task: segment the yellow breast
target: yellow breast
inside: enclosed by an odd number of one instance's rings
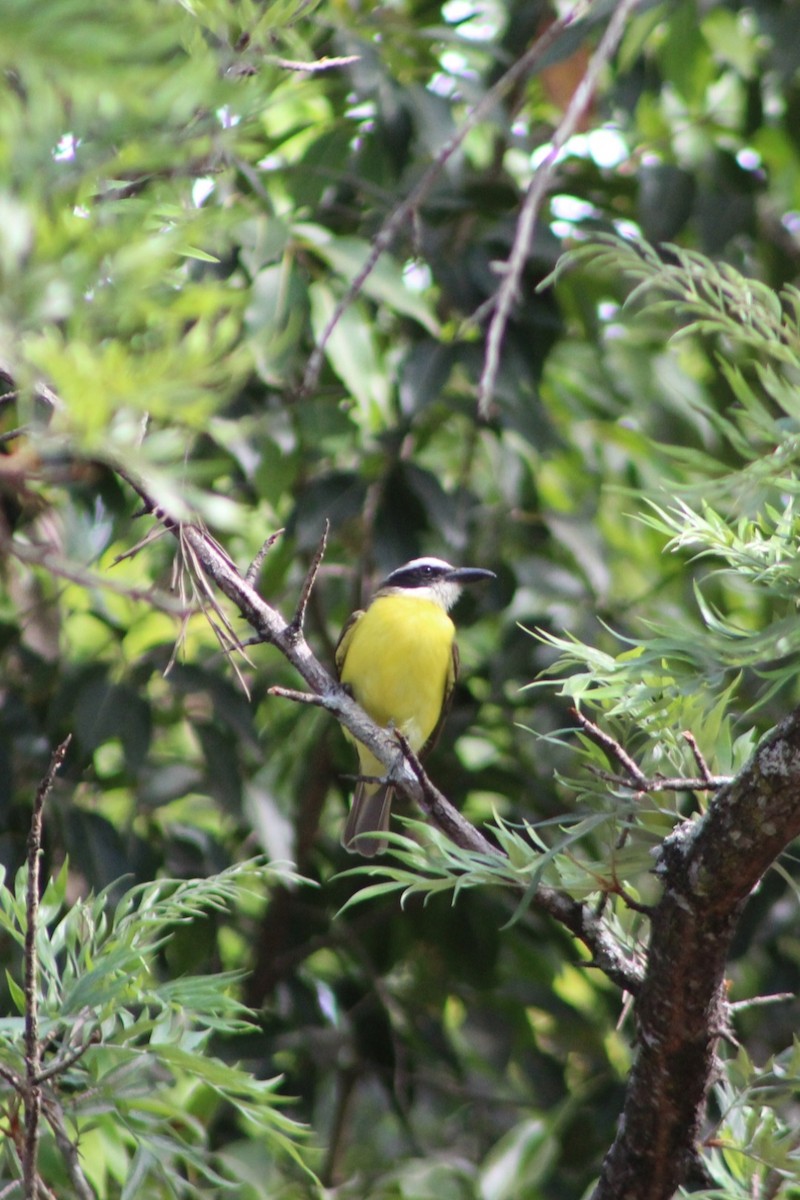
[[[353,630],[341,670],[341,681],[350,686],[356,700],[377,723],[386,726],[391,724],[403,732],[414,750],[420,750],[434,730],[440,717],[448,685],[451,681],[454,625],[441,606],[433,602],[412,597],[387,595],[374,600]]]

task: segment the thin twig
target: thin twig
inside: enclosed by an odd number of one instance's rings
[[[267,694],[300,703],[321,707],[327,707],[325,699],[323,696],[277,685],[268,688]]]
[[[80,1200],[97,1200],[95,1193],[87,1181],[80,1164],[78,1147],[70,1136],[66,1128],[61,1107],[50,1097],[45,1106],[45,1116],[53,1132],[55,1140],[64,1159],[73,1189]]]
[[[286,529],[282,528],[268,535],[260,549],[254,558],[244,576],[246,582],[251,586],[255,586],[260,571],[265,558],[268,552],[279,538],[283,535]]]
[[[27,850],[27,877],[25,955],[25,1019],[24,1023],[25,1073],[24,1111],[25,1137],[22,1161],[25,1200],[37,1200],[37,1164],[42,1097],[39,1079],[41,1071],[41,1048],[39,1040],[38,1011],[38,990],[39,976],[36,940],[38,931],[40,861],[44,804],[53,786],[56,775],[63,762],[71,740],[70,734],[52,754],[48,769],[40,784],[35,797]]]
[[[400,746],[404,757],[410,766],[420,785],[427,802],[434,807],[438,793],[425,771],[420,758],[411,746],[406,736],[399,729],[394,731],[395,738]]]
[[[326,519],[324,529],[302,587],[294,616],[290,624],[290,628],[299,634],[303,633],[306,612],[312,590],[327,547],[328,536],[330,528],[330,522]]]
[[[558,37],[585,15],[589,7],[586,0],[580,0],[562,17],[554,20],[519,59],[503,74],[466,115],[456,132],[444,146],[408,195],[386,218],[374,239],[367,259],[334,309],[309,358],[300,387],[301,394],[312,392],[318,381],[328,340],[344,314],[358,295],[383,254],[389,249],[398,234],[407,227],[410,216],[421,205],[440,176],[446,164],[459,149],[471,130],[490,113],[517,81],[529,73],[538,60],[552,47]]]
[[[796,993],[784,992],[752,997],[747,999],[727,1004],[729,1012],[734,1013],[756,1007],[779,1003],[790,1002],[797,1000]]]
[[[326,56],[318,60],[310,61],[300,61],[282,58],[267,57],[266,61],[287,70],[314,74],[352,65],[361,61],[361,55],[354,54],[345,56]]]
[[[503,267],[503,278],[497,292],[497,300],[488,333],[485,360],[478,388],[478,413],[484,420],[488,417],[494,392],[502,347],[511,310],[518,298],[520,281],[530,250],[539,209],[552,180],[563,147],[576,131],[598,85],[600,74],[612,57],[626,26],[639,0],[619,0],[603,36],[553,136],[548,153],[536,169],[522,205],[509,258]]]
[[[240,668],[232,653],[237,651],[243,654],[248,664],[253,666],[245,652],[241,640],[218,600],[216,590],[212,586],[197,556],[191,540],[184,536],[185,525],[177,530],[180,561],[186,565],[193,592],[207,622],[214,633],[223,652],[228,654],[230,663],[245,695],[250,699],[250,690]],[[226,562],[230,570],[238,572],[235,565],[221,545],[203,528],[202,532],[207,541]],[[176,581],[183,591],[183,575],[176,560]],[[178,647],[176,642],[176,647],[165,674],[170,670],[174,662]]]
[[[570,708],[569,713],[578,723],[590,739],[602,748],[611,758],[616,760],[622,767],[629,779],[628,787],[631,781],[642,790],[646,790],[649,781],[633,759],[616,740],[601,729],[576,708]]]
[[[0,435],[0,445],[5,444],[22,436],[29,431],[27,426],[20,426],[7,431]],[[6,396],[0,399],[5,400]]]
[[[126,560],[134,557],[142,550],[168,533],[168,529],[163,525],[154,525],[134,546],[116,556],[108,566],[113,567]],[[134,518],[150,514],[143,508],[133,514]]]
[[[94,1029],[87,1040],[75,1049],[57,1058],[46,1068],[39,1073],[36,1081],[40,1084],[64,1072],[82,1057],[90,1047],[97,1044],[101,1039],[100,1030]]]
[[[657,775],[652,778],[641,780],[633,780],[628,777],[613,773],[593,765],[589,765],[589,769],[592,774],[606,782],[642,793],[652,793],[662,791],[676,791],[680,792],[717,790],[730,783],[733,777],[727,776],[712,776],[708,778],[675,776],[671,777]]]
[[[106,577],[64,560],[49,547],[21,541],[17,538],[0,537],[0,548],[25,564],[40,567],[52,575],[89,589],[101,589],[137,602],[145,602],[160,611],[179,616],[184,613],[174,598],[163,594],[154,588],[142,588],[112,581]]]
[[[731,782],[731,776],[715,776],[711,774],[691,734],[684,732],[683,736],[696,751],[696,757],[702,773],[702,777],[670,777],[658,775],[648,778],[638,765],[617,741],[575,708],[570,708],[570,714],[580,725],[588,737],[621,765],[625,774],[621,776],[593,765],[588,768],[596,776],[611,784],[644,793],[663,791],[690,791],[717,790]]]
[[[10,1069],[0,1064],[0,1078],[4,1079],[12,1088],[21,1094],[24,1092],[24,1084],[20,1077]]]
[[[682,736],[689,746],[702,776],[708,785],[713,785],[713,777],[703,755],[693,734],[687,730],[683,730]]]

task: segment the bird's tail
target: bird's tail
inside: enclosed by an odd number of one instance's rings
[[[348,851],[358,853],[370,857],[383,853],[387,848],[388,842],[374,836],[362,837],[363,834],[385,833],[389,828],[391,805],[394,788],[389,784],[369,784],[361,782],[356,787],[351,808],[342,837],[342,844]]]

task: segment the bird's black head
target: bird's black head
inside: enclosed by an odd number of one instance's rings
[[[438,603],[447,610],[455,603],[464,585],[495,577],[493,572],[480,568],[463,567],[457,568],[443,560],[433,557],[423,557],[411,561],[393,571],[380,585],[379,593],[409,592]]]

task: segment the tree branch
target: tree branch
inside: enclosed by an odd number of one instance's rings
[[[680,1184],[698,1173],[700,1162],[697,1148],[718,1038],[725,1034],[729,1013],[721,986],[731,939],[747,896],[775,858],[800,831],[800,709],[763,742],[745,771],[719,789],[704,818],[680,826],[663,844],[657,872],[664,885],[664,894],[653,910],[647,971],[637,957],[625,953],[597,913],[557,889],[539,885],[532,902],[566,927],[591,950],[594,964],[623,989],[636,993],[639,1045],[617,1137],[607,1156],[593,1200],[668,1200]],[[389,769],[395,768],[397,786],[460,847],[478,853],[500,853],[433,787],[415,756],[404,753],[405,770],[397,771],[397,735],[375,724],[315,658],[295,621],[288,622],[256,593],[222,549],[199,525],[180,524],[158,507],[138,480],[117,468],[146,504],[191,551],[194,562],[246,618],[262,641],[270,642],[291,663],[321,704]],[[601,743],[620,762],[613,738]],[[642,774],[634,764],[633,780]]]
[[[196,562],[255,630],[259,641],[271,643],[288,660],[308,686],[312,694],[281,688],[272,688],[273,694],[325,708],[382,762],[387,770],[397,767],[398,735],[374,723],[315,657],[294,620],[288,622],[259,596],[246,578],[241,575],[225,551],[198,525],[179,524],[154,501],[141,481],[117,464],[114,468],[173,535],[190,545]],[[593,963],[626,991],[637,992],[643,975],[642,965],[625,955],[599,917],[583,904],[554,889],[540,886],[532,902],[564,925],[593,953]],[[404,751],[405,771],[396,771],[395,784],[415,804],[459,847],[479,854],[502,853],[452,805],[427,777],[419,760],[406,744]]]
[[[518,298],[520,280],[529,254],[539,210],[552,180],[562,149],[575,132],[593,96],[601,73],[613,55],[629,20],[639,0],[620,0],[614,8],[607,28],[552,138],[549,151],[535,171],[521,208],[511,252],[503,269],[503,278],[496,295],[495,307],[488,334],[484,365],[478,387],[478,412],[483,418],[488,418],[500,359],[500,354],[511,309]]]
[[[24,989],[25,997],[24,1039],[25,1051],[24,1116],[25,1136],[22,1157],[23,1183],[25,1200],[35,1200],[38,1189],[37,1161],[42,1100],[41,1081],[41,1051],[38,1021],[38,991],[39,977],[37,947],[41,843],[44,805],[71,741],[71,734],[53,752],[48,769],[36,793],[28,840],[27,866],[26,927],[24,955],[25,973]]]
[[[306,613],[308,604],[314,584],[326,550],[330,524],[326,518],[324,530],[306,575],[302,588],[294,616],[291,622],[291,628],[298,634],[303,634]]]
[[[651,793],[661,791],[691,791],[716,790],[731,782],[731,776],[715,776],[711,774],[692,734],[685,730],[682,735],[691,749],[701,773],[700,777],[670,777],[658,775],[651,777],[647,776],[619,742],[584,715],[579,709],[572,707],[569,711],[570,715],[580,726],[587,736],[611,758],[619,763],[623,770],[622,776],[593,766],[588,768],[593,774],[609,783],[643,793]]]
[[[732,938],[747,897],[776,858],[800,832],[800,708],[763,740],[747,767],[715,796],[702,820],[681,824],[663,843],[657,871],[665,890],[653,913],[646,975],[636,1006],[639,1051],[629,1080],[619,1131],[606,1159],[592,1200],[667,1200],[688,1177],[696,1162],[707,1093],[713,1078],[716,1042],[726,1029],[729,1012],[723,990],[724,972]]]
[[[196,524],[177,522],[151,497],[145,485],[118,463],[114,469],[141,498],[146,506],[182,544],[190,548],[193,561],[235,606],[256,632],[258,641],[272,644],[295,669],[317,699],[306,698],[300,692],[290,698],[324,707],[382,762],[387,771],[398,763],[396,735],[373,722],[314,656],[298,625],[298,613],[288,623],[280,613],[262,599],[225,552],[206,531]],[[463,839],[458,842],[463,848],[484,851],[491,845],[444,797],[437,793],[440,803],[437,811],[450,814],[452,828],[461,830]],[[396,785],[425,812],[425,789],[410,764],[405,771],[397,773]],[[307,578],[313,578],[319,563],[314,559]],[[304,591],[299,612],[300,620],[308,598]],[[425,786],[435,791],[428,780]]]
[[[65,1163],[74,1191],[79,1200],[96,1200],[96,1196],[81,1168],[78,1147],[67,1131],[60,1105],[54,1099],[48,1099],[45,1104],[45,1114]]]
[[[588,965],[599,969],[614,983],[623,990],[635,995],[639,992],[645,974],[643,962],[624,953],[599,914],[594,913],[591,908],[557,889],[541,884],[537,888],[533,901],[536,906],[563,925],[591,951],[592,959]]]
[[[563,33],[585,16],[590,6],[587,0],[578,1],[563,17],[555,19],[548,27],[496,82],[473,107],[404,200],[386,218],[374,239],[367,259],[336,306],[309,358],[300,388],[301,394],[307,394],[315,388],[322,367],[325,347],[344,313],[358,296],[382,255],[389,249],[400,232],[407,228],[410,217],[424,201],[449,160],[458,150],[471,130],[490,113],[517,81],[527,75]]]

